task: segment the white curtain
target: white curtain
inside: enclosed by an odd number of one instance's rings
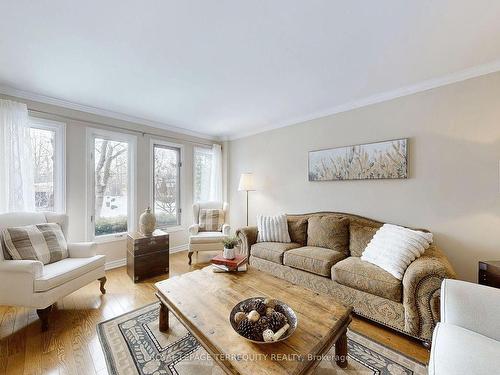
[[[212,160],[210,181],[209,194],[209,200],[211,201],[222,202],[222,153],[221,146],[215,143],[212,147]]]
[[[0,212],[27,211],[35,211],[34,179],[33,156],[31,149],[31,145],[27,106],[25,104],[7,100],[0,99]]]

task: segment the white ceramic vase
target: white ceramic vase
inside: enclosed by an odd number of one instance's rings
[[[145,211],[145,212],[140,215],[139,222],[139,230],[143,235],[150,236],[154,231],[156,227],[156,218],[154,214],[151,211],[150,207],[149,206]]]
[[[235,257],[235,249],[233,248],[229,249],[229,248],[224,247],[223,256],[226,259],[234,259]]]

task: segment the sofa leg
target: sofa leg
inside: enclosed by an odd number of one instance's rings
[[[190,251],[188,253],[188,260],[189,258],[188,263],[188,265],[191,265],[192,263],[192,257],[193,253],[194,252]]]
[[[36,311],[39,318],[41,322],[41,331],[44,332],[48,330],[49,326],[48,322],[49,320],[49,315],[52,309],[53,305],[51,305],[43,309],[37,309]]]
[[[104,287],[107,280],[106,277],[101,277],[103,278],[99,278],[98,281],[100,281],[100,290],[102,294],[106,294],[106,290],[105,287]]]

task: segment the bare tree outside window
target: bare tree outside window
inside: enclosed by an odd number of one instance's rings
[[[95,138],[94,144],[95,162],[95,236],[111,234],[127,232],[128,198],[128,143],[109,140],[99,138]]]
[[[180,224],[179,221],[178,203],[179,197],[179,168],[180,150],[176,148],[159,145],[154,145],[153,150],[154,176],[153,180],[154,210],[157,220],[157,225],[161,227],[171,226]]]
[[[54,131],[50,130],[35,128],[33,126],[30,130],[31,143],[33,155],[34,177],[35,205],[37,211],[54,211],[55,179],[54,169],[55,147],[55,140],[56,136]]]

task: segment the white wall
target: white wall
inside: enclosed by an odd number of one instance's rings
[[[258,191],[250,193],[250,222],[255,223],[256,214],[300,213],[324,210],[348,212],[402,225],[427,228],[433,231],[436,243],[445,251],[461,278],[476,281],[477,260],[500,259],[500,198],[499,175],[500,145],[500,72],[386,102],[232,141],[229,150],[229,192],[231,211],[231,224],[235,228],[245,223],[245,193],[236,191],[241,172],[254,172]],[[405,137],[410,138],[409,151],[410,178],[406,180],[388,180],[307,182],[307,151]]]
[[[88,127],[106,129],[112,131],[120,131],[111,126],[117,126],[128,129],[156,134],[161,137],[137,134],[137,178],[136,187],[137,197],[135,222],[138,223],[139,216],[150,203],[150,173],[151,169],[150,150],[151,139],[153,138],[183,145],[183,165],[181,172],[182,229],[170,233],[170,246],[171,250],[186,248],[188,241],[188,235],[187,228],[192,222],[193,173],[192,164],[194,142],[199,142],[210,145],[214,142],[207,140],[133,123],[54,106],[4,95],[0,95],[0,98],[9,99],[27,103],[29,110],[41,111],[50,113],[37,116],[60,121],[66,124],[66,206],[69,217],[69,232],[68,236],[70,241],[85,241],[86,210],[86,131]],[[126,239],[99,244],[98,253],[107,255],[107,263],[123,260],[126,256]]]

